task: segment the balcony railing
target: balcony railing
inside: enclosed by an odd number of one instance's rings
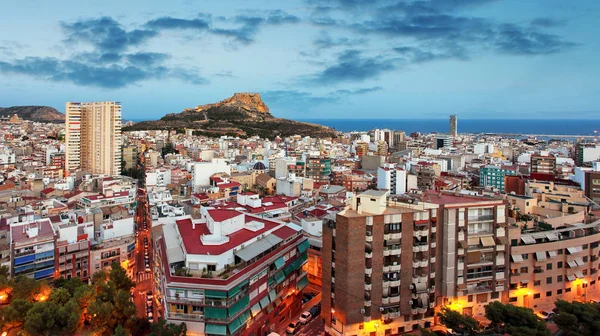
[[[493,271],[489,270],[491,271],[487,271],[468,273],[467,275],[467,279],[475,279],[488,277],[492,277],[493,273]]]

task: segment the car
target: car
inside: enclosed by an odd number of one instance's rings
[[[151,299],[153,298],[153,294],[152,290],[148,290],[146,294],[147,298]]]
[[[555,315],[555,313],[551,311],[549,313],[548,311],[540,310],[535,313],[536,316],[541,320],[547,321],[552,318],[553,315]]]
[[[151,270],[148,264],[145,269],[145,272],[151,272]]]
[[[148,317],[151,318],[153,317],[153,312],[152,311],[148,311],[147,314]]]
[[[312,318],[312,314],[308,311],[304,311],[299,318],[299,322],[303,324],[307,324],[311,319]]]
[[[320,314],[321,310],[321,306],[322,305],[318,304],[314,306],[308,311],[313,315],[311,316],[318,316]]]
[[[300,323],[298,321],[294,321],[289,323],[287,328],[286,331],[287,334],[294,334],[298,331],[300,327]]]
[[[151,323],[155,322],[153,321],[155,320],[151,317],[148,317],[148,321]]]

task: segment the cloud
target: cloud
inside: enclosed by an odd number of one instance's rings
[[[544,17],[540,17],[535,19],[530,22],[531,25],[546,28],[550,28],[562,26],[566,24],[566,20],[559,20],[551,18]]]
[[[569,48],[576,46],[577,44],[563,40],[555,35],[531,31],[525,31],[514,25],[506,25],[501,27],[496,34],[492,44],[499,50],[508,54],[523,55],[536,55],[557,53]]]
[[[194,84],[204,84],[209,81],[195,73],[178,68],[171,68],[161,65],[139,67],[128,63],[123,64],[98,65],[72,60],[61,60],[50,57],[27,57],[11,62],[0,61],[0,72],[23,75],[58,82],[68,82],[83,86],[89,86],[110,89],[122,88],[145,80],[156,79],[176,78]]]
[[[324,31],[313,41],[313,43],[317,49],[330,49],[336,47],[351,47],[359,45],[363,45],[367,43],[367,40],[363,38],[353,38],[353,39],[345,37],[340,37],[334,38],[330,36],[328,32]]]
[[[138,52],[131,54],[125,55],[128,61],[132,64],[143,66],[155,66],[153,65],[161,64],[165,61],[170,58],[170,55],[162,53],[148,52]]]
[[[382,88],[378,86],[373,87],[354,89],[348,89],[338,90],[321,95],[315,94],[309,92],[294,90],[284,90],[266,91],[260,94],[268,104],[274,106],[279,106],[283,108],[309,110],[314,107],[319,105],[336,103],[347,99],[356,95],[362,95],[382,90]]]
[[[243,45],[248,45],[254,42],[256,35],[263,26],[275,26],[285,24],[292,24],[300,22],[300,18],[281,10],[273,10],[254,14],[238,15],[230,18],[225,16],[217,20],[226,25],[216,25],[213,21],[210,15],[204,15],[200,18],[189,19],[169,17],[164,17],[148,21],[145,26],[156,31],[165,30],[194,30],[209,33],[215,35],[228,37]]]
[[[388,58],[381,56],[372,57],[363,55],[361,51],[353,49],[343,51],[338,55],[335,63],[316,73],[309,77],[305,82],[316,85],[324,85],[337,84],[345,82],[361,82],[370,79],[376,78],[383,73],[396,69],[396,59]]]
[[[98,51],[113,53],[125,51],[132,46],[138,46],[157,35],[156,31],[145,29],[136,29],[128,31],[123,28],[117,21],[110,17],[103,17],[96,19],[90,19],[78,21],[70,23],[62,22],[61,26],[67,37],[67,41],[71,43],[84,42],[91,43]]]
[[[423,63],[441,60],[455,59],[456,60],[467,60],[468,58],[466,50],[458,45],[450,43],[445,43],[444,45],[434,46],[423,45],[415,47],[416,46],[401,46],[392,49],[403,57],[406,63]]]

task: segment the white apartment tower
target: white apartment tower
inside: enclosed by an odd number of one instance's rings
[[[81,170],[95,174],[119,175],[121,171],[121,149],[122,145],[121,128],[121,102],[66,102],[66,111],[65,139],[66,147],[66,170],[70,173]]]
[[[388,190],[390,195],[400,195],[406,193],[407,187],[407,175],[405,170],[397,167],[391,163],[387,163],[382,167],[378,168],[377,173],[377,186],[379,190]]]

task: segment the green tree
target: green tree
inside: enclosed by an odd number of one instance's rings
[[[72,334],[77,330],[81,315],[81,311],[75,301],[69,301],[64,306],[60,306],[53,302],[48,301],[35,303],[31,309],[27,313],[24,326],[25,331],[32,335],[59,335]]]
[[[187,330],[185,323],[177,324],[166,323],[165,319],[161,319],[156,322],[151,324],[150,327],[151,332],[149,336],[186,336]]]
[[[71,296],[68,290],[64,288],[59,288],[52,291],[49,297],[49,301],[53,302],[60,306],[62,306],[66,304],[70,299],[71,301]]]
[[[131,332],[132,335],[147,335],[150,331],[150,325],[149,321],[145,318],[141,318],[137,316],[134,316],[128,320],[126,325],[127,329]]]
[[[42,282],[39,282],[32,278],[29,278],[23,275],[17,275],[13,280],[13,290],[12,294],[14,299],[24,299],[32,301],[35,294],[39,292],[42,287]]]
[[[463,333],[467,335],[475,335],[481,328],[479,322],[470,316],[466,316],[456,311],[452,310],[447,307],[443,307],[437,314],[440,319],[440,322],[448,328],[453,330],[455,332]]]
[[[558,300],[556,303],[557,314],[553,318],[554,321],[560,329],[564,331],[567,336],[577,336],[600,335],[600,304],[596,303],[569,302],[562,300]]]
[[[32,303],[24,299],[15,299],[10,305],[2,310],[2,316],[5,323],[10,324],[20,325],[20,324],[24,323],[27,313],[32,307]]]
[[[134,285],[133,281],[128,277],[125,269],[121,266],[119,262],[113,261],[111,265],[111,269],[109,275],[109,280],[113,282],[115,286],[116,290],[125,290],[129,291]]]
[[[546,327],[544,322],[539,320],[535,315],[532,309],[516,306],[495,301],[489,304],[485,308],[486,313],[485,317],[491,321],[491,327],[498,332],[504,332],[515,335],[549,336],[549,332]]]
[[[115,330],[114,336],[129,336],[129,334],[126,330],[122,325],[118,325]]]
[[[63,288],[67,290],[71,296],[74,296],[77,289],[81,287],[87,287],[87,284],[82,281],[81,278],[77,277],[73,277],[69,279],[62,278],[56,279],[53,283],[54,288]]]

